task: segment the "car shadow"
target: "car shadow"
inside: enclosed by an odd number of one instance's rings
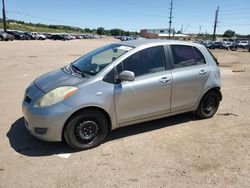
[[[64,153],[72,153],[77,152],[72,149],[64,142],[45,142],[35,138],[28,131],[25,126],[23,116],[14,122],[8,132],[7,135],[11,147],[17,152],[23,155],[35,157],[48,156]],[[187,114],[178,115],[171,117],[165,118],[144,123],[137,124],[130,126],[120,128],[110,132],[104,142],[110,142],[110,141],[139,134],[175,125],[191,121],[195,121],[199,119],[190,113],[185,113]]]
[[[191,113],[184,113],[186,114],[182,114],[169,117],[151,121],[146,122],[132,125],[133,126],[128,126],[122,127],[111,132],[110,133],[105,140],[105,142],[108,142],[113,140],[120,139],[124,137],[127,137],[135,135],[160,129],[176,125],[191,121],[195,121],[200,120],[199,118]]]
[[[32,136],[26,128],[25,126],[24,119],[25,118],[21,117],[12,124],[7,134],[7,136],[9,140],[10,146],[17,152],[24,155],[29,156],[48,156],[56,154],[65,153],[71,153],[75,151],[68,147],[65,143],[61,142],[45,142],[38,139]]]

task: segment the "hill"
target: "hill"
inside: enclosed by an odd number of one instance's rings
[[[7,29],[16,30],[26,31],[43,32],[59,33],[63,32],[72,33],[85,33],[85,29],[84,29],[77,27],[68,26],[62,25],[51,25],[36,23],[38,24],[32,23],[27,23],[23,21],[21,21],[9,19],[7,23]],[[0,27],[2,30],[3,26],[3,22],[1,18],[0,19]],[[88,31],[89,33],[89,30]]]

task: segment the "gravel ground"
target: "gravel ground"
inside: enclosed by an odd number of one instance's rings
[[[47,143],[32,137],[25,129],[22,116],[21,104],[25,89],[33,79],[53,69],[63,66],[98,46],[116,41],[117,40],[108,38],[95,40],[53,41],[17,41],[0,43],[0,104],[1,108],[0,113],[0,187],[8,188],[21,187],[114,187],[249,187],[250,183],[250,71],[250,53],[242,51],[237,52],[215,50],[213,52],[220,62],[221,70],[223,100],[218,112],[212,119],[200,120],[191,114],[185,114],[132,126],[119,129],[112,132],[101,146],[87,151],[74,152],[63,143]]]

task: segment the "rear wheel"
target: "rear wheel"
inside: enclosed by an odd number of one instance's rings
[[[75,149],[79,150],[83,150],[92,148],[97,146],[100,145],[106,136],[107,135],[108,125],[107,119],[103,113],[97,110],[93,109],[89,109],[80,112],[72,116],[68,121],[64,130],[64,137],[69,146]]]
[[[200,102],[197,112],[197,115],[202,118],[210,118],[214,116],[214,115],[217,111],[219,107],[220,101],[220,97],[218,93],[214,91],[209,91],[209,92],[205,94]]]

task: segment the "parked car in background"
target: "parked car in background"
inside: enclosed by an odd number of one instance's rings
[[[51,37],[52,40],[61,40],[66,41],[64,40],[69,40],[69,38],[59,34],[52,34]]]
[[[3,31],[0,31],[0,41],[10,41],[14,40],[14,36]]]
[[[31,36],[32,35],[34,39],[39,40],[45,40],[46,38],[47,37],[43,34],[35,32],[31,32]]]
[[[83,39],[89,39],[90,37],[90,35],[88,34],[84,34],[82,35],[81,35]]]
[[[0,41],[7,41],[8,39],[7,34],[3,32],[0,31]]]
[[[205,41],[204,40],[203,45],[209,49],[214,49],[215,47],[215,46],[213,41]]]
[[[73,35],[69,35],[70,40],[75,40],[76,38],[77,37]]]
[[[202,45],[178,41],[156,40],[136,40],[112,44],[94,50],[70,64],[66,66],[46,74],[38,78],[29,85],[25,92],[25,96],[22,105],[23,112],[26,126],[32,135],[40,139],[48,141],[60,141],[64,140],[73,148],[80,150],[93,148],[101,144],[109,131],[125,126],[187,112],[194,112],[201,118],[210,118],[214,116],[218,109],[222,96],[220,89],[221,85],[220,78],[220,71],[217,65],[217,61],[207,49]]]
[[[51,39],[52,34],[50,33],[46,33],[45,35],[47,39]]]
[[[23,35],[25,40],[33,40],[34,39],[31,33],[29,32],[22,32]]]
[[[223,42],[223,48],[225,49],[229,49],[230,47],[233,43],[234,42]]]
[[[240,41],[238,44],[240,48],[247,48],[247,47],[249,43],[248,41]]]
[[[233,51],[234,51],[238,50],[239,46],[238,42],[234,41],[233,41],[231,45],[228,47]]]
[[[231,49],[230,50],[236,51],[239,47],[238,43],[235,41],[231,42],[223,42],[223,49],[227,49],[227,50]]]
[[[214,41],[214,48],[217,49],[222,49],[223,47],[223,43],[220,41]]]
[[[78,34],[76,35],[74,35],[76,39],[83,39],[82,35]]]
[[[13,41],[15,39],[14,35],[6,33],[6,32],[3,32],[7,34],[8,39],[9,41]]]
[[[14,36],[15,40],[24,40],[24,36],[20,33],[17,31],[7,31],[7,33]]]
[[[126,41],[133,40],[135,39],[132,37],[127,36],[123,36],[119,39],[122,41]]]
[[[62,38],[63,36],[65,40],[71,40],[72,39],[70,35],[68,34],[61,34]]]

